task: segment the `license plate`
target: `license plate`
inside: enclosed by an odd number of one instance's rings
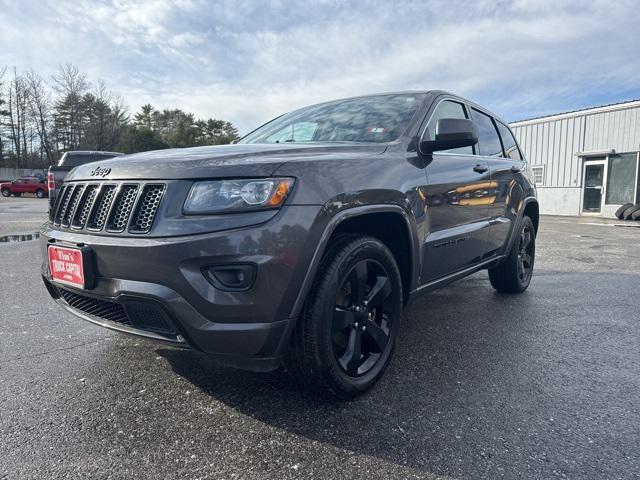
[[[55,246],[49,246],[48,250],[49,266],[52,279],[57,282],[73,286],[79,288],[85,288],[85,276],[83,256],[83,252],[79,249]]]

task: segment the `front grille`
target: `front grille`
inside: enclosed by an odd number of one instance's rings
[[[51,211],[50,218],[54,225],[63,229],[81,230],[85,229],[92,232],[123,233],[145,234],[151,230],[167,185],[160,183],[141,184],[137,183],[114,183],[110,182],[100,183],[89,183],[66,183],[61,189],[54,207]]]
[[[58,288],[60,295],[69,306],[81,311],[99,318],[130,326],[132,325],[128,318],[124,309],[120,304],[83,295],[62,288]]]

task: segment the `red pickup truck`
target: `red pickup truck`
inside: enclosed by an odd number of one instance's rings
[[[35,176],[22,176],[10,182],[0,183],[0,191],[3,197],[8,197],[12,195],[18,197],[25,193],[35,194],[39,198],[43,198],[47,197],[49,191],[48,186],[43,179]]]

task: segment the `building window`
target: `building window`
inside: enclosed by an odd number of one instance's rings
[[[608,167],[607,178],[606,204],[613,205],[621,205],[634,202],[636,187],[636,178],[638,158],[637,153],[624,153],[626,154],[610,155]]]
[[[545,166],[543,165],[532,165],[531,167],[533,174],[534,178],[534,182],[536,186],[544,186],[544,176]]]

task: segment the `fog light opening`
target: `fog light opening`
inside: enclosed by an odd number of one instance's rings
[[[234,264],[232,265],[207,266],[202,269],[203,274],[208,281],[216,288],[225,291],[241,291],[250,289],[254,282],[256,274],[256,266],[252,264]]]

